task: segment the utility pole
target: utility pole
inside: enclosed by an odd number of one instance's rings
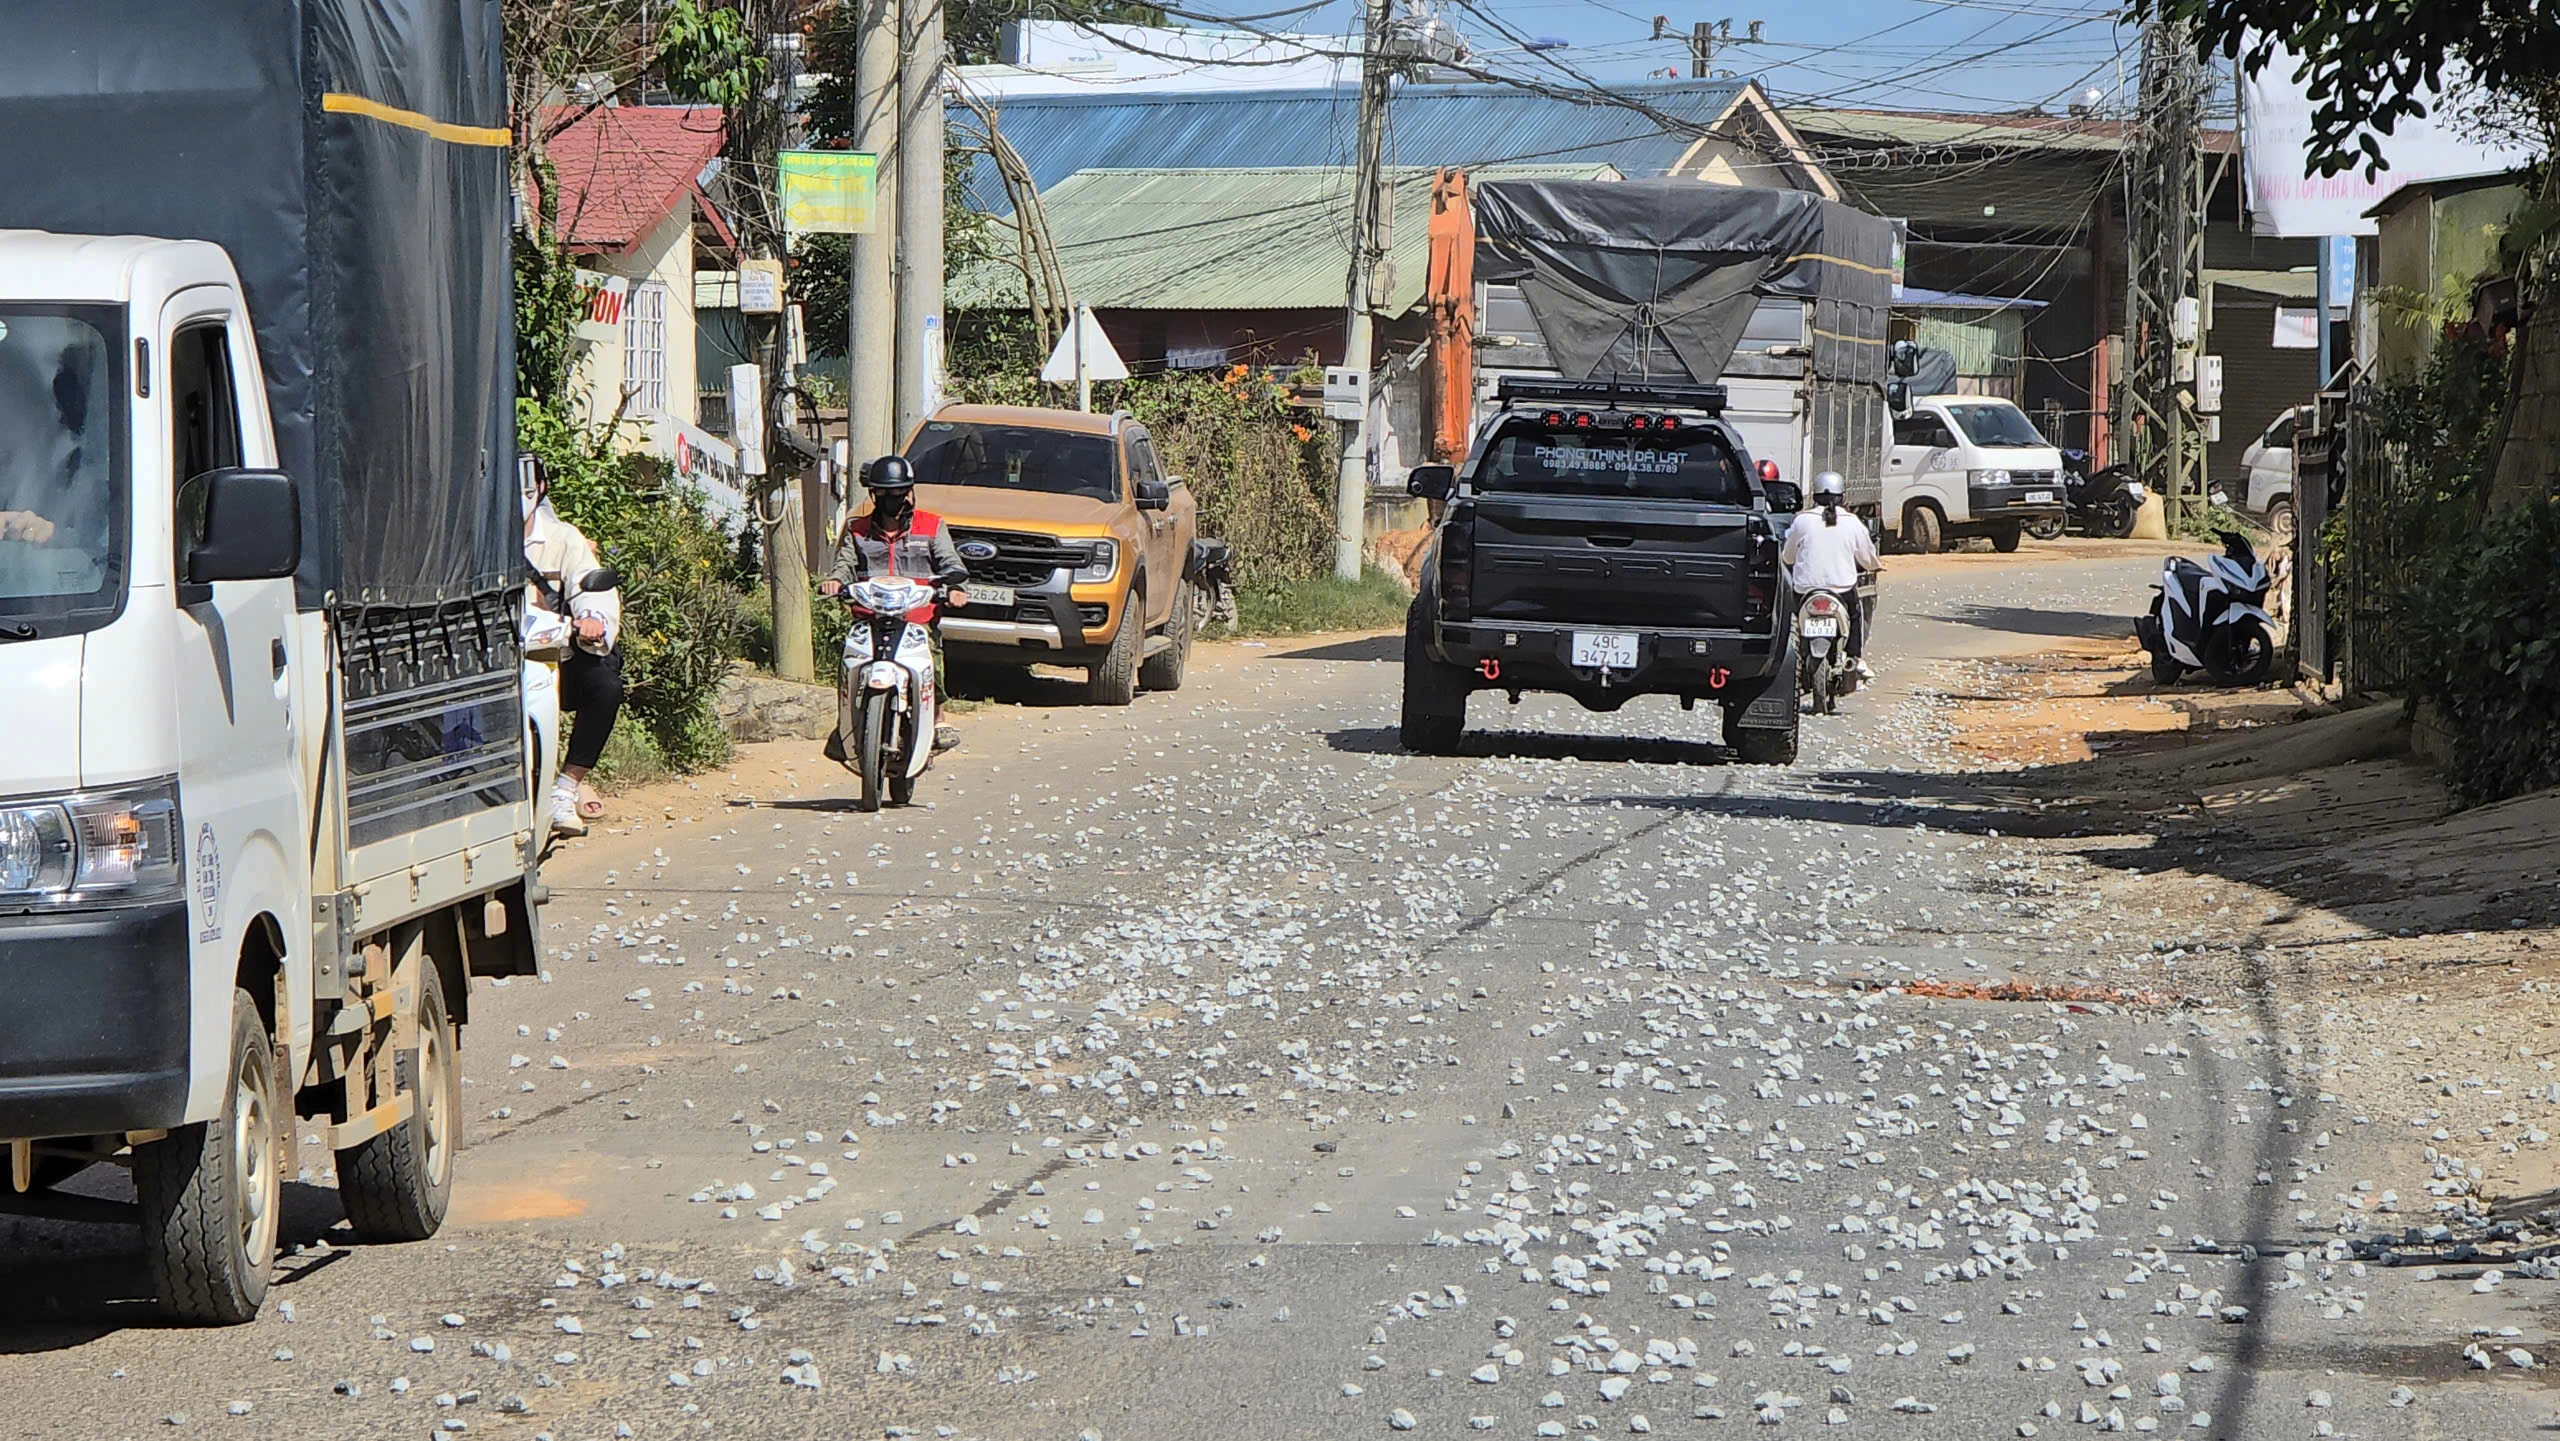
[[[1388,31],[1387,0],[1366,0],[1355,178],[1355,220],[1349,273],[1344,369],[1365,378],[1373,371],[1373,316],[1382,298],[1391,196],[1383,165],[1383,139],[1392,68],[1386,55]],[[1338,472],[1335,576],[1356,582],[1363,572],[1365,515],[1370,464],[1377,446],[1378,396],[1364,386],[1364,409],[1349,433]]]
[[[2206,174],[2201,147],[2206,78],[2186,22],[2149,22],[2143,27],[2139,98],[2134,131],[2126,150],[2128,199],[2126,361],[2118,428],[2126,454],[2144,480],[2163,496],[2165,521],[2174,528],[2185,505],[2202,491],[2203,428],[2195,404],[2196,357],[2205,332],[2201,295]]]
[[[765,531],[765,556],[771,606],[775,670],[785,680],[815,680],[810,587],[802,476],[797,465],[785,460],[786,449],[774,442],[774,414],[764,399],[788,384],[787,321],[779,313],[762,325],[754,347],[762,371],[752,415],[731,414],[732,429],[744,452],[751,427],[757,427],[756,448],[780,477],[772,522]],[[794,92],[801,55],[799,34],[772,33],[766,41],[774,87],[762,118],[765,122],[755,158],[763,175],[773,175],[778,150],[798,144]],[[751,234],[758,259],[779,260],[782,252],[780,218],[766,200]],[[750,23],[784,20],[790,7],[784,4],[785,17],[749,16]],[[759,196],[770,196],[772,187],[759,187]]]
[[[844,479],[848,507],[859,499],[855,489],[860,466],[891,451],[895,443],[896,295],[894,273],[900,38],[898,0],[858,0],[860,12],[855,64],[856,102],[854,149],[876,156],[873,227],[869,233],[849,236],[847,391],[851,472]]]
[[[943,0],[906,0],[902,8],[906,46],[899,78],[898,166],[896,432],[882,452],[892,451],[918,426],[940,398],[945,338],[943,331],[945,189],[943,66],[944,38]]]
[[[1720,46],[1764,44],[1765,21],[1749,20],[1746,35],[1738,40],[1732,35],[1730,18],[1711,23],[1702,21],[1693,25],[1689,42],[1692,60],[1692,79],[1710,79],[1716,50]],[[1663,38],[1664,17],[1654,17],[1655,39]]]

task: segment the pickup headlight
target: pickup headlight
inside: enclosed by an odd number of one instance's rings
[[[183,833],[173,780],[127,788],[0,804],[0,902],[128,902],[161,899],[181,893],[184,878]]]
[[[1083,583],[1106,582],[1115,576],[1117,564],[1117,543],[1109,538],[1088,542],[1086,563],[1074,570],[1072,580]]]
[[[1968,474],[1969,483],[1978,486],[2005,486],[2011,482],[2011,473],[2005,469],[1972,470]]]

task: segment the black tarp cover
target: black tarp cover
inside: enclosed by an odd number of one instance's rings
[[[302,603],[417,605],[489,590],[522,571],[515,493],[508,113],[499,0],[0,0],[0,227],[213,240],[227,249],[248,291],[282,462],[303,488]]]
[[[1475,189],[1478,237],[1511,267],[1559,369],[1570,379],[1616,374],[1711,382],[1724,371],[1760,297],[1800,297],[1814,302],[1812,376],[1881,385],[1886,375],[1886,325],[1891,293],[1892,228],[1883,219],[1810,193],[1679,180],[1612,181],[1487,181]]]

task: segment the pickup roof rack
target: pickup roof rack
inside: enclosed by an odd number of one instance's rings
[[[1713,384],[1672,383],[1614,377],[1604,381],[1516,376],[1500,377],[1496,396],[1506,410],[1519,402],[1557,403],[1618,408],[1621,400],[1648,408],[1689,408],[1720,416],[1728,400],[1725,386]]]

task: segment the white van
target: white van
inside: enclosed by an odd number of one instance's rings
[[[2015,551],[2029,522],[2063,517],[2065,492],[2061,453],[2037,431],[2015,403],[1995,397],[1940,395],[1914,399],[1908,413],[1893,418],[1893,444],[1886,467],[1884,517],[1904,548],[1921,554],[1936,551],[1949,539],[1986,535],[2000,552]]]

